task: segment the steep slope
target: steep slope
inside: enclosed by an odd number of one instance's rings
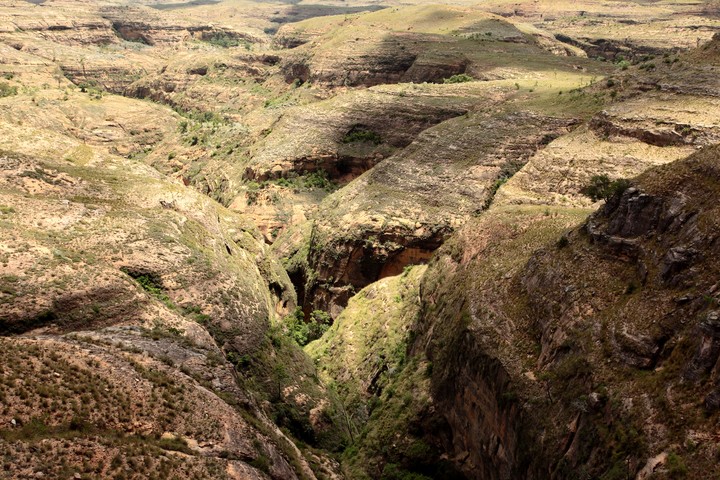
[[[391,377],[402,367],[405,360],[405,346],[409,326],[418,311],[419,303],[418,287],[427,267],[418,266],[409,268],[400,275],[376,282],[353,297],[348,306],[324,336],[304,347],[309,355],[323,366],[320,373],[326,380],[334,382],[354,428],[354,434],[368,420],[373,396],[381,394]],[[329,357],[335,361],[328,362]]]
[[[611,100],[610,90],[588,93],[577,89],[595,81],[598,75],[611,71],[602,65],[588,71],[576,70],[568,61],[551,73],[540,69],[530,78],[517,81],[504,80],[436,85],[431,84],[372,87],[367,91],[392,96],[393,101],[405,105],[398,112],[405,112],[411,106],[452,101],[465,106],[467,113],[441,122],[418,133],[413,142],[401,149],[381,152],[376,161],[384,154],[393,153],[369,171],[323,201],[316,212],[307,215],[313,227],[304,227],[305,236],[298,233],[302,227],[281,235],[273,248],[286,262],[305,310],[321,308],[337,316],[354,292],[377,279],[400,272],[405,265],[426,261],[451,232],[488,206],[499,186],[521,168],[528,159],[554,139],[567,133]],[[391,141],[396,137],[395,118],[379,112],[376,117],[363,119],[362,133],[376,135],[356,143],[372,155],[381,148],[387,131]],[[328,150],[324,156],[301,157],[311,165],[332,163],[343,150]],[[345,127],[334,133],[334,138],[353,134],[358,125],[346,122]],[[317,128],[312,127],[298,137],[304,142]],[[322,128],[328,130],[334,119],[334,113]],[[327,105],[339,103],[340,95]],[[363,111],[376,113],[376,106]],[[546,52],[544,58],[558,58]],[[285,143],[286,150],[296,145]],[[569,90],[575,92],[560,96]]]
[[[331,0],[322,5],[259,3],[247,0],[171,1],[7,1],[0,8],[0,341],[0,442],[4,474],[14,478],[342,478],[629,478],[715,475],[718,444],[717,245],[718,148],[676,161],[719,141],[717,39],[686,56],[673,53],[708,37],[717,27],[717,9],[707,2],[487,2],[470,7],[409,5],[366,13]],[[319,307],[337,318],[326,335],[303,351],[295,341],[299,303],[308,315]],[[619,181],[602,209],[578,228],[593,207],[588,182],[632,177],[663,163],[628,187]],[[277,26],[295,18],[309,20],[283,27],[270,43]]]
[[[124,475],[142,475],[148,478],[268,478],[312,478],[307,468],[293,462],[288,442],[236,386],[232,371],[216,347],[186,339],[182,344],[169,335],[128,327],[91,334],[51,338],[2,339],[3,403],[0,443],[5,453],[2,463],[4,474],[11,478],[71,478],[76,475],[98,478],[113,478]]]
[[[420,311],[420,287],[426,266],[417,266],[406,269],[401,275],[381,280],[367,287],[354,296],[328,332],[319,340],[308,345],[306,350],[319,366],[321,375],[335,384],[339,396],[345,406],[345,415],[353,431],[353,445],[343,453],[343,469],[347,478],[408,478],[401,475],[416,475],[409,478],[428,478],[418,475],[418,471],[437,479],[463,478],[446,458],[441,457],[441,452],[421,438],[404,432],[409,428],[416,432],[421,429],[423,415],[431,417],[432,411],[423,410],[432,403],[428,393],[432,365],[415,357],[407,357],[407,345],[413,336],[410,328]]]
[[[93,476],[117,476],[130,467],[159,477],[315,478],[314,470],[332,478],[336,467],[324,453],[314,454],[310,448],[339,449],[346,435],[334,413],[335,397],[318,380],[312,365],[278,322],[296,303],[290,280],[251,223],[180,182],[173,182],[133,157],[175,133],[179,119],[171,110],[141,101],[49,87],[16,89],[0,100],[0,333],[6,352],[22,352],[22,363],[11,355],[3,356],[2,448],[18,462],[2,461],[10,476],[83,474]],[[8,81],[23,86],[30,77],[20,71]],[[45,462],[50,453],[66,459],[64,464]]]
[[[613,178],[633,177],[650,167],[682,158],[700,147],[719,142],[716,68],[710,61],[696,62],[694,54],[666,57],[658,64],[647,62],[627,71],[619,69],[612,77],[600,82],[591,79],[584,89],[573,88],[573,76],[539,79],[524,93],[519,82],[514,89],[504,82],[483,82],[477,89],[491,93],[496,107],[445,122],[422,133],[413,144],[378,164],[375,168],[320,204],[309,238],[299,245],[282,238],[275,251],[291,259],[287,264],[305,309],[322,308],[336,316],[354,292],[377,279],[400,272],[404,265],[426,261],[452,231],[489,205],[554,204],[586,209],[593,202],[580,192],[594,176],[607,175]],[[584,117],[590,121],[568,133]],[[711,52],[714,42],[701,50]],[[507,180],[507,185],[498,191],[498,187]]]
[[[520,252],[507,247],[538,245],[533,240],[551,222],[538,212],[536,222],[511,221],[521,230],[504,240],[500,229],[491,228],[492,214],[472,227],[442,254],[426,276],[423,318],[415,348],[423,350],[433,362],[433,397],[450,425],[451,435],[446,445],[453,456],[469,452],[459,463],[470,478],[501,478],[505,475],[569,478],[580,470],[593,477],[614,478],[618,475],[636,475],[650,458],[660,454],[690,457],[686,464],[696,476],[710,467],[703,459],[714,447],[712,440],[696,451],[688,447],[687,438],[708,438],[715,422],[701,403],[714,395],[711,369],[717,360],[702,336],[712,323],[717,276],[713,259],[717,188],[718,148],[713,148],[639,177],[634,187],[618,194],[583,226],[533,256],[529,263],[503,263]],[[457,306],[462,292],[468,292],[458,312]],[[482,406],[478,411],[467,407],[472,404]],[[467,379],[458,385],[457,376]]]
[[[648,61],[627,72],[621,72],[594,88],[609,90],[615,101],[593,117],[586,126],[555,142],[534,158],[528,167],[514,176],[496,198],[497,204],[538,204],[587,205],[588,201],[579,192],[594,175],[608,175],[615,178],[635,176],[651,166],[665,163],[685,157],[701,147],[716,144],[720,139],[720,121],[718,105],[718,67],[712,63],[712,55],[708,55],[704,61],[697,61],[703,51],[711,51],[718,39],[685,55],[664,57],[662,61]]]
[[[27,467],[51,476],[57,467],[109,474],[109,461],[120,452],[126,461],[141,462],[159,455],[157,448],[180,449],[198,459],[191,462],[149,462],[148,470],[172,471],[180,477],[226,470],[231,478],[263,475],[247,465],[254,459],[269,457],[261,467],[279,478],[292,478],[310,471],[307,467],[290,468],[287,462],[296,461],[294,450],[282,450],[287,443],[238,385],[225,355],[252,355],[263,340],[276,306],[268,284],[281,296],[288,282],[262,253],[262,246],[251,230],[201,197],[168,185],[146,168],[136,165],[133,175],[127,165],[107,158],[91,160],[90,167],[77,167],[71,160],[55,161],[11,154],[2,156],[2,313],[0,321],[3,336],[24,333],[30,338],[2,340],[11,351],[25,352],[26,363],[7,355],[2,364],[8,380],[2,393],[8,402],[2,412],[10,426],[2,432],[6,448],[23,461],[5,465],[16,475],[27,473]],[[55,438],[49,448],[66,458],[67,466],[43,465],[33,444]],[[51,417],[42,413],[72,392],[90,394],[84,402],[50,409]],[[197,409],[206,406],[223,433],[208,423],[197,423]],[[151,391],[166,400],[164,408],[144,408]],[[240,405],[260,423],[249,423],[231,405]],[[97,453],[84,467],[77,450]],[[123,165],[124,181],[112,171]],[[75,338],[69,331],[95,331]],[[133,192],[139,181],[143,186],[143,195]],[[128,384],[140,387],[128,396]],[[42,363],[51,361],[50,371]]]

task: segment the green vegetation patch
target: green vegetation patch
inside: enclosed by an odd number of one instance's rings
[[[354,127],[343,137],[342,142],[348,144],[348,143],[363,142],[374,143],[372,144],[378,145],[382,143],[382,139],[379,134],[368,129],[360,127]]]
[[[228,48],[242,46],[249,50],[251,47],[250,43],[246,40],[238,38],[229,34],[225,32],[218,32],[203,39],[203,40],[212,45],[222,48]]]
[[[343,454],[343,465],[348,478],[364,479],[369,478],[420,480],[428,478],[453,478],[446,473],[453,469],[439,460],[437,449],[412,435],[404,435],[400,440],[396,433],[406,430],[427,404],[430,363],[416,357],[408,358],[407,349],[413,337],[410,327],[417,317],[419,306],[416,302],[420,282],[427,266],[406,267],[401,275],[384,279],[364,289],[351,299],[347,307],[324,336],[304,348],[313,359],[323,380],[332,387],[343,402],[345,419],[351,431],[351,444]]]
[[[320,338],[328,329],[332,323],[332,319],[328,313],[320,310],[314,310],[310,315],[309,319],[305,320],[305,315],[300,307],[297,307],[294,312],[284,318],[283,323],[287,328],[290,336],[298,345],[303,346],[310,342]]]
[[[337,190],[338,186],[329,178],[329,174],[324,170],[319,170],[302,175],[291,174],[286,177],[280,178],[276,180],[271,180],[258,185],[258,188],[264,188],[268,183],[272,183],[282,187],[289,188],[297,192],[305,191],[320,190],[331,192]]]
[[[83,82],[77,85],[82,93],[86,93],[93,99],[99,100],[103,97],[104,93],[103,89],[100,87],[96,81],[86,81],[88,82]]]
[[[247,189],[246,194],[248,204],[253,205],[257,203],[260,196],[260,191],[266,189],[271,185],[275,185],[292,190],[293,193],[314,192],[319,192],[332,193],[338,189],[339,185],[332,181],[326,171],[322,170],[312,172],[300,175],[294,172],[290,172],[287,177],[283,177],[276,179],[266,180],[260,183],[252,181],[246,184]],[[272,192],[270,197],[273,204],[278,204],[283,200],[276,192]]]
[[[271,418],[286,434],[294,438],[301,447],[305,445],[333,452],[341,452],[347,444],[347,427],[342,406],[333,393],[324,387],[317,376],[315,368],[311,361],[298,345],[298,339],[302,341],[305,332],[300,333],[298,328],[289,333],[286,327],[278,325],[269,329],[261,347],[251,354],[227,353],[226,358],[233,363],[249,389],[254,391],[258,397],[269,402]],[[310,422],[311,409],[318,407],[321,421],[315,426]],[[295,312],[292,316],[299,320],[303,318],[300,313]],[[314,317],[323,317],[323,312],[318,315],[316,311]]]
[[[176,307],[163,288],[160,278],[150,273],[138,272],[123,268],[121,270],[135,280],[141,288],[165,304],[168,308],[175,309]]]
[[[473,81],[475,80],[472,76],[462,73],[464,74],[457,74],[443,80],[443,83],[448,84],[464,83]]]
[[[15,95],[17,95],[18,89],[17,91],[17,87],[13,86],[6,82],[0,82],[0,98],[7,97]]]
[[[607,175],[603,174],[604,175],[597,175],[592,177],[589,185],[588,185],[581,190],[581,193],[589,197],[594,201],[604,200],[606,201],[617,194],[621,194],[631,186],[630,180],[624,179],[611,180]]]

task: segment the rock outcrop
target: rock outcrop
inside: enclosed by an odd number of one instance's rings
[[[446,89],[410,86],[406,88],[382,88],[363,90],[339,95],[329,100],[287,110],[266,138],[256,143],[251,150],[251,158],[245,174],[246,178],[257,181],[286,177],[292,173],[298,174],[324,171],[335,181],[346,183],[368,170],[391,153],[407,146],[424,130],[447,119],[465,114],[477,100],[490,95],[463,89]]]
[[[651,166],[663,164],[686,157],[699,148],[715,144],[720,140],[719,134],[717,66],[712,63],[712,56],[708,56],[705,62],[694,60],[705,47],[701,48],[688,55],[667,58],[649,71],[640,67],[640,71],[619,75],[594,86],[581,96],[610,92],[615,100],[590,120],[588,125],[553,143],[533,159],[528,166],[511,179],[495,200],[499,204],[545,204],[549,202],[569,206],[582,206],[590,203],[580,192],[595,175],[608,175],[614,178],[629,178],[639,174]]]

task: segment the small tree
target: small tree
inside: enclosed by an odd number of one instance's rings
[[[308,338],[308,342],[318,339],[324,335],[332,323],[332,317],[328,313],[321,310],[314,310],[311,315],[311,320],[309,324]]]
[[[604,200],[608,200],[617,193],[622,193],[631,185],[628,179],[619,179],[612,181],[607,175],[603,174],[601,175],[596,175],[591,178],[590,184],[582,189],[581,193],[589,197],[594,201]]]
[[[284,322],[288,329],[288,333],[293,340],[301,346],[303,346],[308,343],[308,336],[309,328],[307,324],[304,320],[304,314],[301,307],[297,307],[294,311],[286,317]]]
[[[320,338],[327,330],[332,322],[332,319],[328,313],[320,310],[316,310],[311,313],[309,320],[305,321],[305,316],[301,308],[297,307],[291,314],[284,318],[284,322],[288,329],[289,336],[297,343],[301,346],[303,346],[314,340]]]

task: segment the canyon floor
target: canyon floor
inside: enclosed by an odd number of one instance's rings
[[[720,479],[720,93],[720,3],[716,1],[562,0],[347,1],[343,0],[5,0],[0,6],[0,479],[378,479],[387,480]]]

